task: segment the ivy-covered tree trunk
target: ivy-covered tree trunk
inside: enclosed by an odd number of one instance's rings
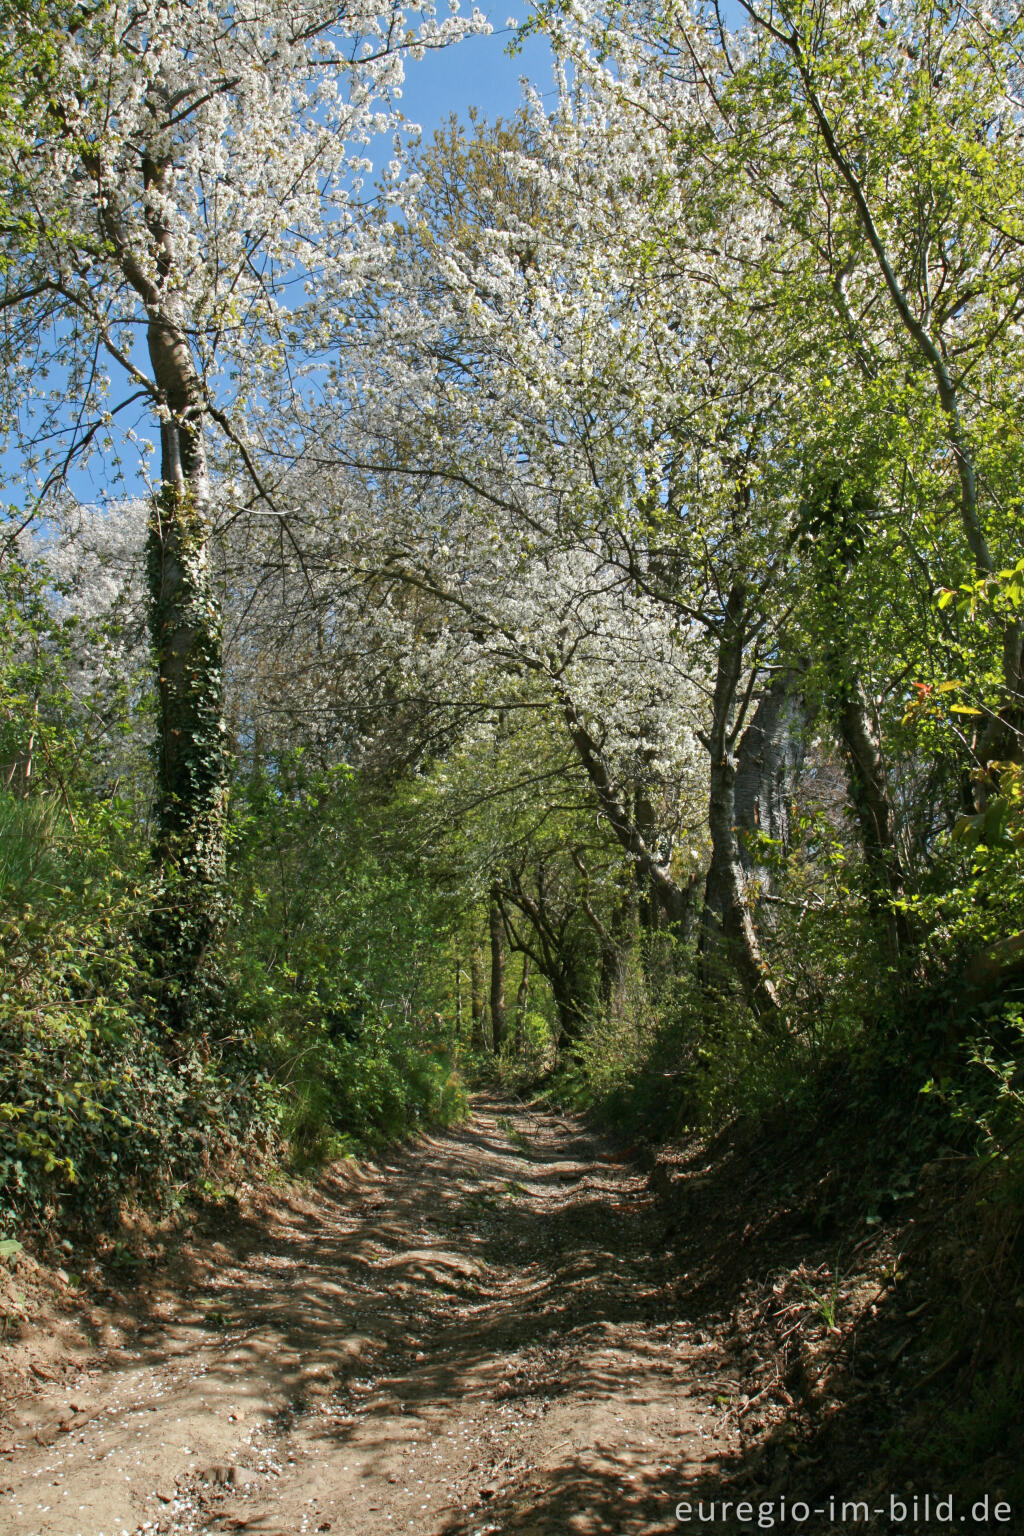
[[[574,967],[569,963],[563,963],[553,969],[548,977],[556,1010],[558,1032],[557,1045],[561,1050],[580,1040],[586,1020],[586,1012],[582,997],[582,991]]]
[[[161,909],[155,927],[157,959],[166,984],[164,1002],[169,1023],[177,1030],[187,1029],[193,1012],[198,973],[217,929],[222,907],[225,852],[226,771],[222,706],[221,635],[219,613],[209,580],[205,519],[191,492],[164,484],[152,510],[148,540],[151,639],[158,669],[157,791],[155,855],[162,874]]]
[[[462,984],[463,972],[461,956],[457,956],[455,964],[455,992],[456,1014],[456,1031],[457,1039],[461,1041],[462,1037],[463,1013],[463,999]]]
[[[167,1023],[177,1032],[186,1032],[194,1020],[200,971],[220,921],[223,898],[227,772],[223,699],[221,616],[209,569],[210,497],[203,433],[203,395],[186,334],[173,297],[174,254],[169,233],[154,212],[151,225],[161,282],[158,302],[151,307],[147,341],[161,408],[161,483],[150,515],[147,552],[150,638],[157,670],[157,791],[155,854],[163,878],[159,912],[154,927],[154,949],[163,984],[163,1007]],[[151,185],[159,190],[161,174],[153,166],[146,171]]]

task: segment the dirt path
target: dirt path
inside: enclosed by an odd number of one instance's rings
[[[150,1298],[158,1321],[23,1415],[19,1440],[0,1468],[0,1531],[5,1536],[118,1536],[142,1531],[300,1536],[307,1532],[378,1533],[413,1529],[421,1536],[587,1533],[633,1536],[675,1529],[674,1505],[732,1446],[727,1405],[738,1389],[716,1345],[673,1315],[674,1262],[661,1244],[663,1227],[640,1174],[573,1123],[488,1100],[459,1132],[427,1138],[300,1197],[290,1191],[248,1214],[226,1219],[207,1277],[189,1297]]]

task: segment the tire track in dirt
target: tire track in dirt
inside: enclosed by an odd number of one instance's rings
[[[378,1163],[338,1171],[312,1190],[266,1195],[249,1214],[225,1219],[201,1290],[175,1304],[156,1332],[146,1332],[45,1405],[54,1429],[20,1442],[0,1470],[0,1532],[5,1536],[123,1536],[145,1531],[195,1536],[232,1531],[278,1536],[333,1530],[359,1536],[414,1530],[421,1536],[651,1535],[675,1529],[674,1504],[735,1448],[725,1405],[739,1389],[718,1345],[675,1315],[675,1264],[660,1242],[663,1225],[641,1174],[577,1124],[513,1104],[481,1099],[468,1125],[388,1152]]]

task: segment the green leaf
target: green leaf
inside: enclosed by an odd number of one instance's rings
[[[9,1258],[15,1256],[23,1251],[23,1245],[15,1239],[2,1239],[0,1242],[0,1258]]]

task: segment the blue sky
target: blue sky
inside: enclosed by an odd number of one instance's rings
[[[552,92],[551,51],[544,37],[528,37],[520,55],[509,59],[506,50],[511,34],[504,26],[510,15],[524,20],[531,8],[521,0],[506,0],[505,6],[480,4],[480,8],[496,30],[490,37],[470,39],[454,48],[441,50],[407,66],[406,85],[401,106],[407,118],[421,123],[426,137],[453,112],[463,117],[470,106],[476,106],[489,121],[514,112],[521,98],[520,77],[525,76],[547,93]],[[740,27],[745,20],[738,0],[724,0],[723,13],[729,25]],[[467,10],[473,0],[463,0]]]
[[[519,56],[509,58],[507,47],[514,34],[504,26],[509,15],[526,16],[526,8],[505,2],[504,8],[480,6],[495,30],[490,36],[470,38],[455,47],[431,53],[421,60],[408,62],[401,108],[408,120],[421,123],[426,138],[454,112],[462,118],[473,105],[490,121],[513,114],[521,99],[520,77],[525,76],[546,92],[552,91],[551,50],[544,37],[528,37]]]

